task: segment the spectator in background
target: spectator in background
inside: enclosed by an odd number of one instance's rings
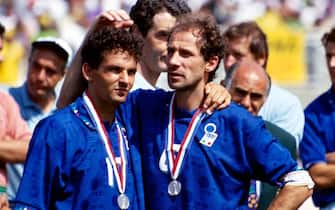
[[[67,65],[72,53],[69,45],[61,39],[54,37],[41,37],[32,42],[31,49],[28,60],[27,74],[27,78],[23,85],[19,87],[11,87],[8,91],[19,105],[21,114],[23,118],[27,123],[31,131],[33,131],[37,123],[42,119],[54,112],[56,108],[56,97],[55,87],[64,76]],[[7,192],[10,200],[14,200],[23,171],[23,164],[7,164],[7,170],[9,178],[9,186]]]
[[[268,46],[266,36],[255,22],[243,22],[243,23],[232,25],[224,32],[224,38],[227,42],[226,54],[224,58],[224,66],[226,71],[235,63],[245,57],[252,58],[265,69],[267,64],[269,52],[268,51]],[[296,96],[272,83],[269,95],[265,103],[260,110],[258,114],[268,121],[282,128],[294,136],[297,144],[300,142],[303,133],[304,117],[301,105],[299,100]],[[289,71],[289,69],[285,69],[285,71]]]
[[[24,57],[25,51],[24,45],[17,39],[17,35],[20,24],[19,20],[18,22],[12,23],[16,25],[6,28],[6,33],[4,33],[3,46],[3,54],[6,59],[2,60],[4,61],[0,63],[0,84],[11,85],[16,85],[19,80],[21,79],[20,70],[20,66],[21,62]]]
[[[0,92],[0,153],[0,194],[6,193],[7,183],[8,178],[6,172],[6,163],[9,162],[13,163],[18,162],[24,162],[25,160],[31,133],[28,128],[26,124],[22,118],[20,114],[19,108],[12,97],[6,94],[7,93]],[[2,61],[2,56],[1,52],[3,44],[3,37],[5,29],[0,22],[0,61]],[[1,205],[0,207],[4,209],[8,208],[9,204],[6,200],[6,197],[1,195]]]
[[[314,204],[322,209],[322,210],[335,209],[335,132],[334,128],[335,124],[335,28],[331,28],[330,32],[324,34],[322,38],[322,42],[324,46],[328,69],[331,81],[331,88],[325,92],[308,105],[305,111],[305,121],[304,135],[300,145],[300,154],[304,167],[308,170],[316,185],[313,195]]]
[[[270,78],[266,71],[255,61],[249,58],[245,58],[240,61],[232,65],[227,72],[225,79],[222,83],[228,90],[232,97],[232,100],[244,107],[251,113],[257,117],[259,111],[267,99],[269,92],[270,92],[271,82]],[[275,196],[278,189],[277,187],[271,186],[265,183],[256,182],[252,181],[249,196],[249,202],[248,206],[252,209],[267,209],[271,201]],[[293,136],[283,129],[268,121],[264,121],[265,125],[272,135],[278,139],[280,144],[287,148],[290,151],[292,158],[297,159],[296,148],[297,148],[295,140]]]
[[[154,89],[161,85],[166,88],[168,87],[166,77],[160,78],[161,73],[167,71],[167,67],[165,61],[167,53],[167,39],[171,29],[175,25],[177,16],[191,12],[191,10],[184,1],[174,0],[138,0],[134,6],[130,9],[130,16],[135,23],[134,30],[140,34],[144,40],[143,53],[135,80],[133,89],[141,88],[148,89]],[[158,85],[158,80],[163,83],[159,84]]]
[[[0,148],[0,158],[1,162],[0,167],[0,194],[5,194],[7,189],[8,181],[8,177],[6,173],[6,163],[22,163],[25,161],[31,134],[25,122],[21,117],[19,108],[14,99],[10,96],[4,92],[0,92],[0,141],[1,139]]]

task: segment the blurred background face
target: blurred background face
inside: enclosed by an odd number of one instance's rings
[[[253,59],[253,55],[250,53],[249,48],[250,40],[246,38],[239,38],[241,39],[237,39],[229,40],[227,43],[227,50],[223,62],[224,60],[224,66],[226,70],[228,69],[234,64],[240,61],[244,58],[249,58]]]
[[[64,74],[65,61],[57,55],[51,50],[43,48],[37,48],[32,51],[29,60],[29,66],[27,78],[28,93],[33,100],[39,100],[43,98],[47,97],[54,93],[54,89],[57,84],[62,78]]]
[[[326,51],[327,64],[331,80],[331,81],[334,86],[335,82],[335,42],[328,42],[325,49]]]
[[[153,23],[152,28],[148,31],[147,35],[144,39],[143,53],[141,59],[146,68],[158,73],[168,70],[165,62],[166,58],[167,50],[167,39],[172,28],[176,22],[176,18],[167,12],[161,12],[156,14],[153,18]]]
[[[265,75],[265,73],[262,73],[263,69],[259,69],[262,71],[256,72],[252,71],[248,71],[249,65],[245,65],[239,67],[234,74],[231,83],[230,87],[227,88],[230,93],[233,101],[241,105],[254,115],[257,115],[263,104],[264,104],[267,97],[268,85],[268,80]]]

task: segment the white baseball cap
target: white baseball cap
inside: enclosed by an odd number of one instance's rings
[[[40,37],[36,39],[36,40],[32,42],[32,48],[37,47],[48,47],[57,51],[63,53],[67,63],[67,67],[69,65],[70,61],[72,58],[72,49],[68,43],[64,40],[60,38],[50,36],[46,36],[44,37]]]

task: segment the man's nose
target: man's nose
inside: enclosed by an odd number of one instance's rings
[[[231,54],[227,54],[224,60],[225,71],[228,71],[231,66],[237,62],[236,58],[232,55]]]
[[[46,71],[42,68],[38,73],[37,78],[40,80],[45,80],[46,78]]]
[[[251,111],[251,100],[249,95],[246,95],[242,100],[240,104],[245,107],[248,111]]]
[[[128,86],[129,82],[129,76],[127,71],[122,71],[120,74],[119,80],[121,85],[126,86]]]

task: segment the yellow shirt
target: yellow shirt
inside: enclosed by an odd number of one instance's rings
[[[0,62],[0,83],[3,84],[11,85],[15,85],[19,82],[21,74],[20,73],[20,62],[22,61],[24,54],[25,50],[21,43],[15,40],[11,42],[10,43],[6,41],[4,42],[3,55],[3,60],[1,64]]]

